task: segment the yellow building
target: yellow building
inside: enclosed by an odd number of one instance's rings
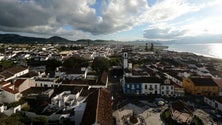
[[[197,95],[210,96],[218,96],[219,94],[219,88],[217,84],[211,79],[213,78],[184,78],[183,81],[183,87],[184,87],[186,92],[193,95]]]

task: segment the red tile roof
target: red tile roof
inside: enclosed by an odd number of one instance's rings
[[[14,83],[15,88],[16,87],[18,87],[27,79],[17,79]]]
[[[87,104],[86,109],[84,113],[81,125],[91,125],[95,123],[99,123],[101,125],[113,125],[112,116],[112,112],[111,97],[110,92],[106,89],[101,89],[97,90],[93,93],[87,98]]]
[[[216,84],[221,88],[222,88],[222,79],[213,79]]]
[[[106,89],[100,89],[99,91],[97,104],[96,119],[96,123],[98,123],[102,125],[111,125],[113,124],[112,117],[112,107],[111,103],[112,103],[111,99],[111,95],[109,91]]]
[[[9,92],[13,94],[19,93],[20,92],[16,89],[12,89],[9,87],[15,86],[11,84],[12,85],[8,85],[2,88],[2,90]]]

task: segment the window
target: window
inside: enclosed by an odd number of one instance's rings
[[[173,86],[171,86],[171,89],[173,89]]]
[[[161,93],[163,96],[164,92],[164,91],[162,91]]]
[[[150,88],[152,88],[152,85],[150,85]]]
[[[134,89],[134,86],[133,83],[131,88]]]
[[[139,85],[137,85],[137,88],[139,88]]]
[[[164,86],[160,87],[163,89],[164,89]]]
[[[155,91],[155,94],[157,94],[157,91]]]
[[[147,85],[145,85],[145,89],[147,89]]]
[[[155,85],[155,89],[157,89],[157,85]]]
[[[129,84],[127,84],[127,88],[129,88]]]
[[[166,86],[166,89],[169,89],[169,86]]]

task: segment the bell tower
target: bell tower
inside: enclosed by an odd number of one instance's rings
[[[128,68],[128,54],[129,53],[125,52],[123,54],[123,67],[124,69]]]

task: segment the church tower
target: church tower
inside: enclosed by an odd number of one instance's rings
[[[123,54],[123,67],[124,69],[128,68],[128,54],[129,53],[125,52]]]

